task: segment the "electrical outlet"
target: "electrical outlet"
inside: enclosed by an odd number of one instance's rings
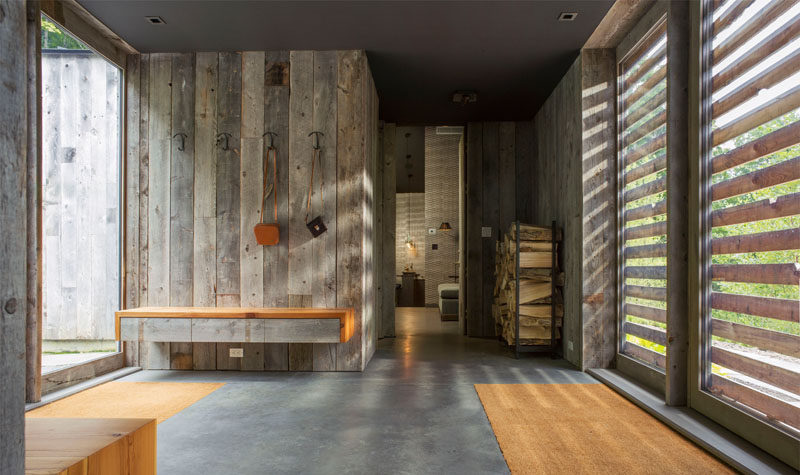
[[[483,226],[481,229],[481,236],[484,238],[491,238],[493,235],[493,231],[492,227],[488,226]]]
[[[431,235],[435,235],[437,230],[436,228],[429,228],[428,230],[428,234]]]
[[[229,351],[229,356],[233,358],[243,358],[243,348],[230,348]]]

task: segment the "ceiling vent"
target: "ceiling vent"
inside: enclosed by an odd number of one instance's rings
[[[436,129],[436,135],[463,135],[464,130],[463,126],[437,126]]]
[[[558,21],[573,21],[577,17],[578,13],[576,12],[563,12],[559,14]]]
[[[146,16],[145,18],[148,23],[156,25],[163,25],[167,23],[159,16]]]

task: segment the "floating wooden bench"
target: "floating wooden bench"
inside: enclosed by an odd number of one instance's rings
[[[25,425],[25,475],[61,474],[68,475],[103,474],[125,474],[148,475],[156,473],[156,419],[88,419],[58,418],[26,418]]]
[[[352,337],[354,330],[354,308],[240,308],[210,307],[146,307],[116,311],[116,340],[121,341],[177,342],[312,343],[345,343]]]

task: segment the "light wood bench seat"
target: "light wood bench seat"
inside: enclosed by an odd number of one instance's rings
[[[32,417],[25,420],[25,475],[61,474],[66,475],[103,474],[123,474],[151,475],[156,473],[156,419],[110,419],[38,418]]]
[[[354,308],[263,308],[209,307],[143,307],[116,311],[116,340],[121,341],[181,342],[306,343],[345,343],[352,337],[354,330]]]

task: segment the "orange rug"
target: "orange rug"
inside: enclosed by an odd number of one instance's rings
[[[113,381],[94,387],[27,412],[25,417],[43,418],[47,417],[72,418],[154,418],[160,423],[222,387],[225,383],[179,383],[157,382],[127,382]]]
[[[607,474],[620,473],[643,474],[716,474],[736,472],[603,384],[477,384],[476,389],[510,470],[519,474]]]

